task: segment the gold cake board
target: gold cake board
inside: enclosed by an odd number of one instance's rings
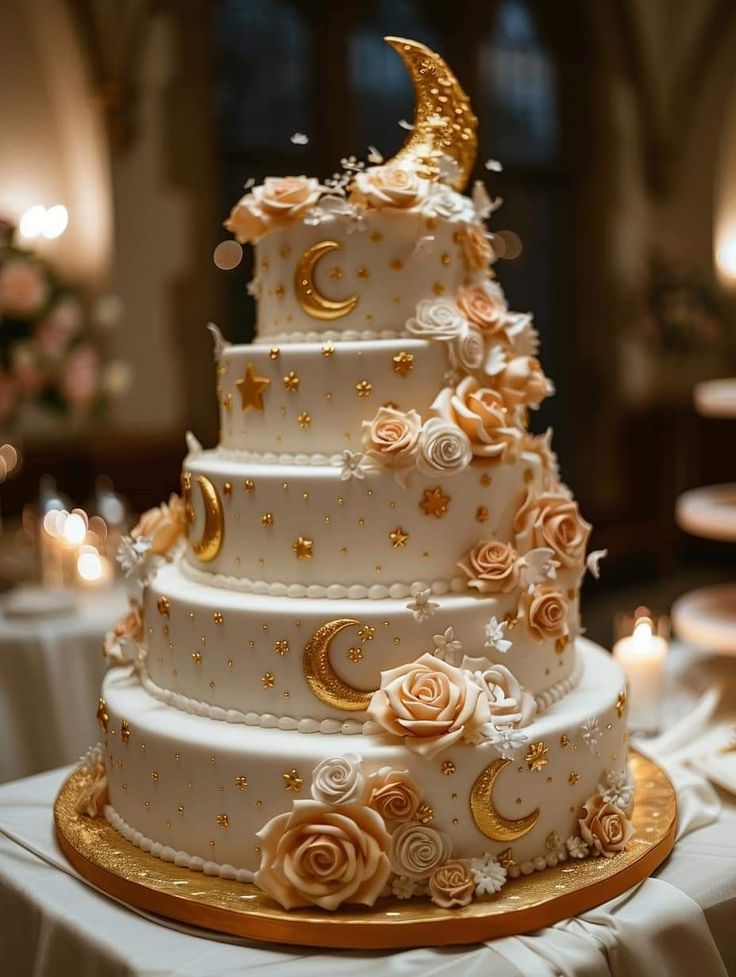
[[[336,915],[317,909],[286,912],[254,886],[212,877],[167,863],[129,843],[102,818],[90,819],[76,813],[75,804],[82,778],[74,772],[63,785],[55,802],[54,815],[58,840],[64,854],[79,873],[99,889],[135,907],[207,930],[263,941],[338,949],[391,949],[473,943],[533,931],[587,911],[620,894],[648,877],[664,860],[673,848],[676,828],[676,792],[663,770],[649,758],[632,751],[629,759],[635,783],[634,835],[627,850],[611,858],[569,859],[552,868],[510,881],[497,895],[481,899],[462,909],[444,910],[425,900],[381,899],[379,908],[344,907]]]

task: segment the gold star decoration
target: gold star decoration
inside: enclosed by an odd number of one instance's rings
[[[433,293],[437,296],[441,296],[445,293],[446,289],[445,285],[439,281],[434,281],[432,288]]]
[[[297,392],[299,388],[300,379],[297,373],[293,370],[283,376],[283,382],[285,389],[289,392]]]
[[[275,677],[271,672],[267,672],[261,677],[261,682],[262,686],[266,689],[271,689],[275,687],[276,681]]]
[[[125,744],[129,743],[130,735],[130,726],[128,720],[122,718],[121,723],[121,729],[120,733],[121,737],[121,741]]]
[[[450,776],[455,774],[456,770],[456,766],[454,762],[450,760],[446,760],[442,762],[441,769],[442,774],[446,776]]]
[[[151,776],[152,781],[156,784],[159,780],[159,773],[156,771],[152,771]]]
[[[556,639],[555,644],[555,649],[556,653],[561,654],[566,649],[570,642],[570,638],[569,635],[565,635]]]
[[[272,347],[269,352],[269,358],[272,360],[277,360],[280,355],[280,347]]]
[[[343,275],[343,270],[338,266],[334,266],[329,269],[328,273],[330,278],[334,280],[338,280],[342,279]]]
[[[248,782],[247,777],[241,775],[236,777],[234,782],[236,787],[241,790],[245,790],[248,786]]]
[[[263,393],[269,387],[271,382],[270,378],[258,376],[255,372],[253,364],[249,362],[246,367],[245,377],[237,380],[236,385],[241,397],[241,408],[244,412],[251,409],[261,412],[264,410]]]
[[[357,634],[363,643],[374,640],[376,627],[370,625],[364,624],[358,629]]]
[[[103,698],[99,698],[96,714],[96,719],[102,730],[106,732],[108,728],[109,718],[109,714],[107,710],[106,702]]]
[[[484,523],[488,520],[489,516],[489,512],[487,507],[483,506],[479,506],[476,511],[475,520],[480,523]]]
[[[255,484],[254,480],[250,479],[245,479],[244,486],[248,494],[254,493],[255,488]]]
[[[434,816],[434,812],[431,806],[426,803],[422,803],[417,809],[415,816],[419,822],[425,825],[430,824],[433,820]]]
[[[229,816],[225,813],[221,813],[217,815],[216,820],[217,825],[223,829],[229,827]]]
[[[221,611],[215,611],[213,614],[213,620],[216,625],[222,625],[224,622],[224,617]]]
[[[271,512],[265,512],[261,517],[261,522],[265,527],[269,527],[273,526],[274,522],[274,518]]]
[[[292,768],[291,770],[284,773],[282,775],[286,791],[297,793],[302,789],[303,783],[303,778],[298,773],[296,769]]]
[[[160,596],[157,601],[157,609],[159,614],[163,616],[168,617],[170,612],[170,602],[168,598],[164,596]]]
[[[615,707],[618,718],[622,717],[625,711],[627,702],[627,694],[626,689],[622,689],[618,694]]]
[[[335,352],[335,345],[331,342],[326,342],[321,348],[321,353],[324,358],[328,358],[332,357]]]
[[[363,658],[363,651],[359,646],[354,646],[349,649],[347,653],[347,657],[350,662],[355,663],[359,663]]]
[[[297,419],[298,425],[301,429],[305,429],[309,427],[311,423],[311,416],[308,411],[304,411],[299,414]]]
[[[425,489],[423,493],[422,499],[419,504],[426,516],[433,516],[438,519],[443,517],[446,513],[451,499],[443,494],[439,486],[432,489]]]
[[[491,486],[492,482],[492,476],[487,473],[483,473],[480,478],[480,484],[485,487]]]
[[[407,533],[399,526],[394,529],[389,535],[389,538],[394,549],[404,549],[409,538],[409,534]]]
[[[529,769],[533,772],[539,772],[547,765],[549,758],[549,749],[543,741],[530,744],[528,752],[525,757]]]
[[[276,641],[274,647],[274,651],[278,654],[282,656],[288,653],[290,649],[288,640],[283,639]]]
[[[297,559],[312,559],[313,540],[299,536],[297,540],[292,545],[292,549]]]
[[[193,652],[191,656],[194,664],[198,666],[200,665],[202,660],[202,656],[200,652]]]
[[[356,386],[356,392],[358,396],[362,398],[367,397],[372,393],[373,385],[368,381],[363,378]]]
[[[500,853],[497,857],[499,864],[506,869],[515,864],[515,863],[511,846]]]
[[[392,368],[394,372],[403,377],[405,377],[411,373],[414,367],[414,355],[403,350],[392,357]]]
[[[580,778],[580,774],[576,771],[571,771],[569,775],[568,780],[569,784],[573,786],[579,782]]]

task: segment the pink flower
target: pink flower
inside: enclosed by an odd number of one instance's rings
[[[48,299],[49,289],[48,282],[40,266],[34,262],[20,258],[13,258],[5,263],[0,270],[0,315],[25,319],[33,318],[40,312]]]

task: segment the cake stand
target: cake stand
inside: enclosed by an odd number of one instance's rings
[[[678,599],[672,609],[673,624],[680,637],[689,642],[723,654],[736,654],[736,583],[703,588],[691,592]],[[736,483],[698,488],[685,493],[677,500],[676,517],[679,526],[691,534],[709,539],[731,542],[736,542]],[[694,392],[695,406],[701,415],[714,418],[736,418],[736,379],[721,379],[698,384]]]

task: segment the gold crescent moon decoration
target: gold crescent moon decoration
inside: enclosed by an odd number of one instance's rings
[[[354,688],[340,679],[335,672],[329,660],[329,650],[332,639],[345,628],[359,625],[360,621],[353,619],[338,619],[326,623],[318,628],[305,647],[303,659],[303,669],[305,678],[312,694],[322,702],[338,710],[351,711],[366,711],[373,693]]]
[[[204,528],[200,540],[191,542],[192,549],[196,557],[203,562],[211,562],[218,554],[222,545],[224,534],[224,521],[221,501],[214,485],[206,476],[198,475],[196,480],[201,492],[204,510]],[[191,502],[191,475],[188,480],[184,480],[184,501],[188,523],[194,523],[194,512]]]
[[[333,300],[321,294],[314,281],[314,271],[319,260],[330,252],[341,250],[342,245],[337,242],[326,240],[313,245],[303,253],[296,265],[294,280],[294,286],[296,297],[303,311],[314,318],[326,321],[338,319],[350,313],[358,303],[358,295],[354,294],[344,300]]]
[[[517,819],[508,819],[500,815],[495,806],[493,796],[495,781],[505,767],[514,762],[509,759],[499,758],[486,767],[475,781],[470,793],[470,807],[475,824],[484,835],[494,841],[511,842],[519,839],[532,830],[541,815],[539,807],[525,817]]]
[[[417,165],[420,174],[436,181],[439,170],[439,157],[444,154],[457,163],[457,173],[448,183],[460,192],[465,188],[474,165],[477,153],[477,119],[472,111],[469,99],[455,76],[441,57],[421,43],[399,37],[387,36],[383,39],[399,54],[408,69],[415,90],[415,107],[413,129],[405,143],[391,162],[407,161]]]

